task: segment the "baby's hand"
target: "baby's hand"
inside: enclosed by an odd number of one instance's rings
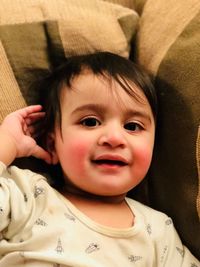
[[[3,121],[0,127],[0,144],[2,152],[0,152],[0,159],[7,164],[11,163],[16,157],[24,157],[33,156],[37,158],[41,159],[47,162],[47,163],[51,163],[51,158],[50,154],[41,147],[37,145],[37,144],[34,138],[36,134],[34,124],[45,116],[45,112],[41,112],[42,107],[39,105],[32,105],[34,106],[29,106],[16,111],[9,114]]]

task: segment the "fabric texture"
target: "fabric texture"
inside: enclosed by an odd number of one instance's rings
[[[196,157],[197,161],[198,173],[199,182],[198,183],[198,194],[197,203],[197,207],[199,218],[200,216],[200,127],[199,125],[198,135],[196,147],[196,152],[197,150]]]
[[[200,258],[200,200],[199,187],[200,175],[198,172],[200,158],[199,157],[199,147],[198,130],[200,123],[200,76],[199,72],[200,56],[199,50],[200,40],[200,33],[199,29],[200,17],[200,2],[196,0],[183,1],[179,0],[175,2],[171,0],[169,1],[157,0],[159,1],[147,0],[142,13],[138,33],[136,39],[136,44],[135,59],[154,76],[159,99],[159,112],[157,132],[157,140],[155,149],[154,158],[149,175],[149,194],[151,205],[155,208],[163,211],[173,217],[175,224],[182,239],[196,255]]]
[[[50,187],[45,178],[28,170],[22,170],[14,166],[7,169],[3,163],[0,163],[0,223],[0,231],[1,235],[0,250],[0,267],[11,266],[22,266],[25,262],[27,266],[43,266],[47,267],[60,266],[78,266],[98,267],[111,266],[116,267],[137,265],[139,267],[149,267],[194,266],[199,267],[200,264],[182,244],[173,226],[172,220],[164,214],[156,211],[136,201],[127,198],[126,201],[135,216],[135,221],[134,226],[124,229],[112,228],[101,225],[93,221],[76,208],[72,203]]]
[[[135,1],[133,0],[104,0],[104,1],[112,3],[121,5],[122,6],[127,7],[131,9],[135,9]]]
[[[128,57],[130,52],[130,47],[131,41],[135,34],[138,22],[138,16],[136,12],[120,5],[98,0],[8,0],[2,0],[0,7],[0,51],[1,73],[4,73],[0,77],[0,123],[3,117],[12,111],[34,102],[35,92],[28,91],[28,83],[30,76],[28,69],[39,68],[47,69],[51,67],[58,51],[62,51],[64,56],[69,56],[97,51],[109,51]]]

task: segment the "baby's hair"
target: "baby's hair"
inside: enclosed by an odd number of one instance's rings
[[[135,85],[144,93],[151,107],[154,118],[156,121],[157,111],[157,99],[155,90],[150,78],[140,67],[131,61],[118,55],[108,52],[95,52],[97,53],[70,57],[58,67],[46,75],[35,84],[36,88],[39,89],[40,95],[39,101],[46,113],[45,121],[43,123],[43,137],[47,136],[47,133],[53,131],[56,123],[61,127],[61,115],[60,99],[61,91],[65,89],[67,90],[72,88],[73,79],[83,72],[83,70],[88,69],[95,75],[104,77],[109,80],[113,79],[131,96],[139,100],[139,97],[133,89]]]

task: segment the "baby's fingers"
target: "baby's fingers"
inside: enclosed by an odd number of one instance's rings
[[[26,135],[32,136],[34,138],[38,137],[40,135],[41,129],[42,119],[44,118],[45,114],[45,112],[36,112],[38,113],[33,113],[31,114],[25,119],[26,129],[24,132],[26,133]]]
[[[28,117],[29,115],[30,117],[30,114],[36,113],[41,111],[42,110],[42,106],[40,105],[32,105],[18,110],[14,113],[17,113],[23,117],[24,118]]]
[[[41,112],[43,111],[40,112],[32,113],[26,117],[28,118],[24,119],[26,120],[27,124],[31,124],[36,122],[44,118],[45,114],[45,112]]]
[[[36,112],[38,113],[33,113],[29,115],[29,116],[25,118],[25,123],[26,121],[27,126],[35,125],[39,123],[40,123],[40,121],[44,118],[45,114],[45,112]]]
[[[46,163],[51,164],[52,162],[51,156],[50,153],[49,153],[41,147],[37,145],[36,145],[32,153],[32,156],[36,157],[36,158],[44,160]]]

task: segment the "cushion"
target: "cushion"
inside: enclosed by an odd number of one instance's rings
[[[104,1],[117,4],[127,7],[131,9],[137,10],[135,8],[135,0],[104,0]]]
[[[0,123],[3,117],[12,111],[34,102],[35,92],[28,91],[28,87],[30,78],[27,69],[36,68],[49,68],[56,59],[57,51],[63,51],[63,56],[69,56],[77,54],[83,54],[96,51],[109,51],[128,57],[130,52],[130,44],[136,30],[138,20],[138,16],[136,12],[121,5],[99,0],[8,0],[2,0],[0,7],[0,69],[1,73],[0,80]]]
[[[135,59],[149,71],[154,77],[159,99],[159,113],[157,131],[157,139],[153,161],[149,175],[149,196],[151,205],[155,208],[163,211],[173,218],[176,227],[183,241],[196,257],[200,258],[200,151],[200,139],[199,135],[200,115],[200,73],[199,69],[200,61],[200,33],[199,29],[200,21],[200,0],[181,1],[183,0],[172,1],[157,0],[155,5],[155,0],[147,0],[142,13],[138,33],[136,39],[136,44]]]

